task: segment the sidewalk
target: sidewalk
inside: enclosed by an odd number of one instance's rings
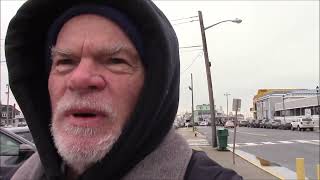
[[[233,155],[234,154],[230,151],[218,151],[208,144],[206,137],[198,133],[196,138],[193,132],[192,133],[192,128],[180,128],[176,130],[176,131],[185,138],[188,142],[192,149],[198,150],[205,151],[209,157],[221,165],[226,168],[233,169],[245,179],[252,180],[271,180],[280,179],[250,163],[246,160],[236,155],[235,156],[235,166],[232,159]]]

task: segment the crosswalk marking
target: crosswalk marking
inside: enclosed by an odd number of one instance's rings
[[[236,142],[235,147],[240,147],[253,146],[270,145],[288,144],[300,143],[307,144],[320,145],[320,141],[318,140],[291,140],[289,141],[283,141],[267,142],[263,142],[247,143],[237,143]],[[233,147],[233,144],[228,144],[229,147]]]
[[[284,144],[290,144],[295,142],[287,141],[277,141]]]
[[[190,146],[209,146],[210,145],[206,139],[188,139],[187,141]]]
[[[233,144],[228,144],[228,146],[232,148],[233,146]],[[235,147],[239,147],[239,145],[237,144],[235,144]]]
[[[316,142],[304,140],[294,140],[300,143],[304,143],[309,144],[319,145],[319,141],[318,143]]]
[[[260,142],[263,144],[277,144],[279,143],[267,142]]]

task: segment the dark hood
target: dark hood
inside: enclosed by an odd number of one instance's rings
[[[126,14],[136,25],[141,34],[144,47],[144,59],[147,63],[145,69],[145,79],[144,86],[136,107],[121,136],[112,149],[104,159],[86,171],[79,179],[120,179],[141,160],[158,146],[171,128],[178,108],[179,92],[179,55],[178,42],[174,30],[162,12],[150,0],[87,0],[29,0],[19,9],[9,25],[5,43],[5,50],[9,76],[9,82],[14,95],[27,121],[42,161],[48,179],[63,179],[64,175],[61,166],[61,159],[53,143],[49,128],[51,116],[50,100],[47,86],[48,74],[45,67],[45,47],[48,28],[59,15],[71,7],[86,2],[106,4]]]

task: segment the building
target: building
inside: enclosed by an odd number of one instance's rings
[[[1,125],[11,125],[15,126],[19,121],[19,119],[15,118],[18,116],[19,118],[20,116],[20,121],[24,120],[24,118],[21,119],[22,114],[21,113],[18,109],[17,110],[14,104],[14,106],[10,105],[1,105]]]
[[[302,89],[260,89],[253,99],[253,107],[251,111],[252,111],[254,119],[261,120],[265,119],[268,120],[274,120],[275,113],[276,109],[275,110],[276,104],[284,104],[284,101],[288,101],[300,99],[309,97],[317,95],[316,94],[316,90]]]
[[[200,123],[198,122],[204,121],[211,122],[211,117],[210,108],[210,104],[203,104],[201,105],[197,105],[195,110],[194,111],[194,119],[195,123]]]
[[[290,123],[294,120],[296,120],[299,118],[310,118],[314,120],[315,122],[315,126],[319,128],[320,105],[319,107],[320,101],[320,97],[315,95],[313,96],[306,97],[302,97],[297,94],[293,93],[288,95],[294,98],[289,98],[285,99],[282,103],[276,103],[275,106],[275,119],[279,120],[283,123]]]

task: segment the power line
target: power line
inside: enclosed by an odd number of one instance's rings
[[[195,18],[199,16],[192,16],[190,17],[182,18],[171,20],[169,21],[178,21],[188,19]]]
[[[190,48],[199,47],[203,47],[201,45],[198,45],[194,46],[187,46],[179,47],[179,49]]]
[[[203,55],[203,52],[200,52],[193,60],[191,64],[181,73],[179,74],[182,75],[184,73],[192,66],[196,59],[197,59]]]
[[[178,25],[182,24],[189,23],[197,21],[200,21],[198,20],[193,20],[185,22],[184,22],[173,24],[174,25]]]

